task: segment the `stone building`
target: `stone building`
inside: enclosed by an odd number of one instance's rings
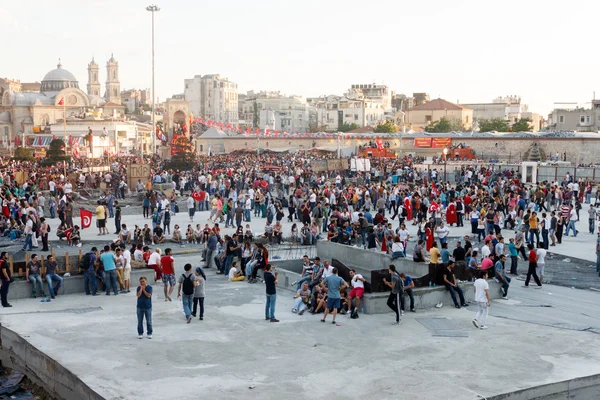
[[[438,98],[423,104],[418,105],[407,110],[407,123],[412,127],[423,128],[443,118],[459,121],[464,125],[466,129],[470,129],[473,122],[473,110],[463,106],[449,102],[443,99]]]

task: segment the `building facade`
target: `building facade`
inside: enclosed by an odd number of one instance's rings
[[[411,108],[407,110],[406,119],[406,123],[412,128],[424,128],[431,124],[444,118],[461,122],[466,129],[471,129],[473,121],[473,110],[460,105],[455,104],[442,99],[435,99],[428,102]]]
[[[88,78],[92,78],[88,84],[88,95],[79,88],[79,82],[72,73],[64,69],[60,61],[56,69],[52,70],[46,74],[40,84],[28,84],[27,91],[23,90],[24,86],[0,81],[0,146],[5,148],[24,143],[30,138],[47,135],[52,131],[61,132],[58,128],[52,130],[52,125],[59,125],[64,133],[64,126],[87,118],[91,118],[99,120],[105,118],[117,119],[124,109],[119,103],[110,102],[94,94],[89,94],[99,89],[97,85],[98,77],[92,74],[98,70],[94,68],[94,60],[88,66]],[[112,57],[111,72],[115,71],[116,80],[111,78],[111,85],[118,84],[118,64]],[[37,85],[40,90],[34,91]],[[88,133],[81,131],[82,136]]]
[[[244,99],[240,106],[239,120],[244,121],[246,126],[257,127],[261,129],[268,129],[292,132],[307,132],[316,127],[317,117],[317,112],[315,107],[307,103],[306,99],[300,96],[285,96],[278,92],[271,92],[263,91],[257,92],[251,91],[244,95]]]
[[[190,108],[190,112],[195,115],[218,122],[238,124],[239,117],[237,84],[228,80],[227,78],[223,78],[218,74],[203,75],[197,75],[190,79],[185,79],[184,82],[185,87],[184,92],[185,101],[189,102]]]
[[[317,111],[317,122],[319,130],[328,131],[339,131],[344,124],[356,124],[360,127],[369,126],[376,126],[386,120],[384,107],[379,103],[366,99],[353,99],[343,96],[328,95],[324,97],[310,100],[315,104]]]
[[[570,108],[555,108],[548,117],[548,130],[559,131],[565,131],[594,132],[600,131],[600,100],[593,99],[591,103],[591,108],[576,107]]]
[[[490,103],[463,103],[462,106],[473,110],[473,120],[476,121],[496,119],[507,121],[510,126],[521,119],[526,118],[530,119],[533,127],[533,131],[538,131],[544,127],[544,119],[538,114],[529,111],[528,105],[523,103],[521,97],[514,95],[512,96],[498,97]]]

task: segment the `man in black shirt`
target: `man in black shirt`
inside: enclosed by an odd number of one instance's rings
[[[473,247],[470,240],[470,236],[466,235],[464,238],[465,242],[464,251],[465,249],[465,260],[468,266],[469,259],[473,256],[472,255]]]
[[[466,252],[464,248],[461,246],[461,242],[460,241],[456,243],[456,247],[454,251],[453,250],[453,255],[455,262],[459,262],[460,261],[464,262],[465,260],[465,256]]]
[[[279,322],[274,315],[275,311],[276,299],[276,285],[278,282],[277,278],[278,274],[276,271],[274,274],[271,271],[272,266],[268,263],[264,268],[265,272],[264,274],[264,278],[266,289],[266,297],[265,316],[265,320],[272,322]]]
[[[454,262],[450,261],[444,271],[444,284],[447,290],[450,291],[451,296],[456,308],[466,307],[467,305],[465,301],[464,295],[456,280],[453,269],[454,269]],[[460,301],[460,306],[457,301],[456,296],[456,291],[459,295]]]
[[[0,293],[1,303],[3,307],[12,307],[12,305],[8,303],[7,298],[9,290],[9,285],[14,281],[11,274],[10,266],[8,262],[8,253],[3,251],[0,255],[0,272],[1,284]]]
[[[115,208],[115,224],[116,230],[115,234],[117,234],[118,235],[121,230],[121,217],[122,213],[120,205],[119,206],[118,201],[116,201],[114,202]]]

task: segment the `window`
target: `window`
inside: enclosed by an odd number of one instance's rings
[[[559,116],[559,123],[564,123],[564,116],[560,115],[562,116]]]
[[[116,79],[116,72],[117,71],[113,70],[113,79]]]
[[[96,82],[97,80],[97,74],[95,71],[93,74],[93,81]]]
[[[580,116],[580,123],[585,123],[585,116]]]
[[[591,118],[588,114],[586,117],[586,123],[589,124],[591,123]]]
[[[469,117],[467,114],[465,121],[467,123],[469,123]]]
[[[431,123],[432,121],[432,117],[431,115],[427,115],[426,117],[425,115],[425,119],[426,123]]]
[[[357,120],[358,120],[358,114],[354,114],[354,119]]]

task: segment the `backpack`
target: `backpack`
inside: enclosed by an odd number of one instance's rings
[[[90,264],[90,253],[86,253],[82,258],[79,264],[79,269],[83,270],[87,270],[89,268]]]
[[[407,213],[406,207],[403,207],[402,210],[401,215],[406,218],[408,215],[408,211]]]
[[[182,286],[183,292],[186,295],[193,295],[194,293],[194,285],[192,280],[191,279],[191,273],[190,275],[186,277],[184,273],[183,275],[182,273],[183,279],[184,277]]]

